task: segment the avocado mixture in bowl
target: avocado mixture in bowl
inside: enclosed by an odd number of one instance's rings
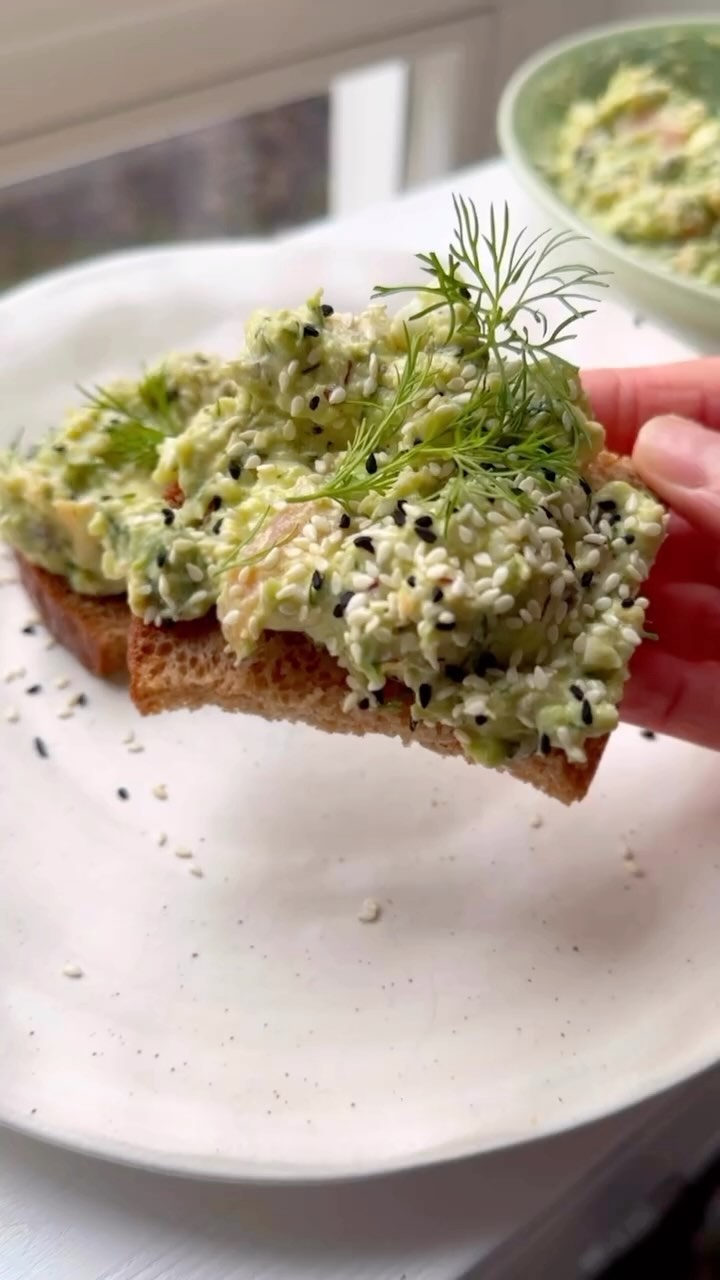
[[[639,248],[655,251],[671,268],[712,285],[720,284],[720,112],[713,111],[703,100],[679,88],[648,64],[621,66],[610,79],[604,92],[594,100],[581,100],[572,105],[557,135],[556,148],[548,167],[551,178],[567,203],[611,234]]]
[[[614,729],[630,659],[643,636],[646,601],[640,590],[664,533],[665,515],[658,500],[603,454],[604,431],[593,419],[575,368],[555,350],[569,323],[539,314],[547,298],[573,319],[598,273],[557,260],[555,239],[511,238],[507,219],[491,222],[484,242],[473,205],[457,200],[457,232],[447,257],[419,256],[430,278],[426,291],[394,315],[378,300],[357,314],[338,315],[320,292],[298,307],[251,316],[243,351],[226,363],[203,354],[170,357],[138,380],[95,390],[35,452],[6,455],[0,469],[0,535],[26,557],[88,594],[126,593],[130,609],[149,625],[194,620],[216,611],[226,642],[239,661],[250,656],[265,631],[300,631],[335,657],[347,674],[347,705],[372,713],[397,681],[413,693],[413,718],[449,725],[468,756],[493,765],[558,748],[573,762],[585,761],[585,743]]]

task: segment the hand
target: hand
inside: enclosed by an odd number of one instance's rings
[[[668,536],[659,554],[645,590],[650,600],[646,626],[660,638],[644,642],[635,655],[621,713],[624,720],[720,750],[720,357],[647,368],[586,371],[581,377],[595,416],[606,428],[608,449],[631,456],[641,479],[672,508]]]

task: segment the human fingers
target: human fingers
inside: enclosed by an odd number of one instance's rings
[[[622,719],[628,722],[715,749],[720,749],[720,661],[693,661],[668,652],[660,645],[647,642],[636,653],[631,669],[631,675],[622,704]]]
[[[672,415],[656,417],[645,423],[637,437],[632,457],[638,472],[643,481],[678,513],[717,547],[720,543],[720,432]]]
[[[581,373],[582,384],[589,397],[594,415],[606,430],[608,447],[621,454],[630,454],[639,429],[648,419],[661,415],[673,414],[681,417],[695,419],[716,430],[720,430],[720,356],[655,366],[631,368],[586,370]]]

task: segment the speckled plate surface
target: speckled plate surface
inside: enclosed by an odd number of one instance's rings
[[[38,629],[22,633],[32,612],[17,585],[5,583],[0,598],[0,1120],[43,1137],[109,1156],[180,1171],[244,1178],[315,1178],[372,1173],[484,1150],[556,1131],[623,1106],[705,1067],[719,1054],[720,758],[670,741],[648,741],[629,729],[616,734],[588,802],[568,812],[489,772],[380,740],[337,741],[306,730],[209,712],[140,722],[123,689],[95,682]],[[73,396],[73,384],[108,376],[168,347],[204,342],[231,347],[251,306],[298,300],[321,280],[336,306],[361,305],[369,284],[407,271],[407,262],[304,248],[301,259],[255,246],[221,245],[128,255],[50,277],[0,301],[0,433],[41,430]],[[609,305],[586,328],[579,360],[628,362],[677,355],[681,348]],[[380,903],[383,915],[373,925],[357,919],[366,896]],[[87,699],[60,718],[78,692]]]

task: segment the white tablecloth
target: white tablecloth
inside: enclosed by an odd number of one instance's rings
[[[558,1197],[661,1104],[655,1101],[624,1115],[550,1141],[453,1166],[366,1183],[304,1188],[249,1188],[178,1180],[108,1165],[47,1147],[9,1132],[0,1132],[0,1280],[261,1280],[451,1280]],[[341,244],[403,249],[444,244],[451,222],[450,191],[460,189],[483,205],[508,199],[518,217],[535,225],[538,216],[514,186],[504,165],[497,162],[340,222],[313,225],[294,238],[300,242],[321,238]],[[638,327],[627,361],[649,357],[643,330]]]

